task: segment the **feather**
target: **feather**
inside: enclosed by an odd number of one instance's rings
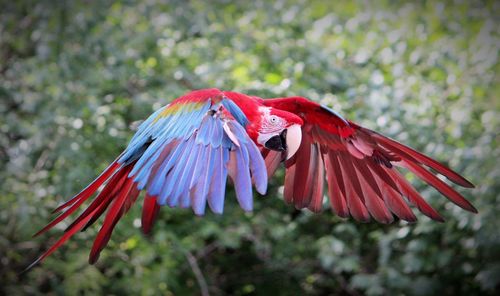
[[[89,263],[93,264],[96,262],[102,249],[106,246],[110,238],[112,232],[116,224],[121,217],[124,213],[122,208],[128,196],[131,191],[133,184],[133,180],[128,178],[123,187],[120,191],[107,213],[102,226],[93,244],[89,257]]]
[[[152,182],[152,176],[155,176],[158,171],[160,167],[167,157],[171,154],[172,150],[176,148],[179,143],[176,139],[171,141],[160,148],[156,154],[149,159],[143,167],[142,166],[135,176],[130,172],[129,177],[134,177],[134,181],[138,183],[138,189],[142,190],[149,184]],[[134,165],[134,169],[136,169],[137,165],[138,164]]]
[[[474,185],[469,181],[444,165],[416,151],[411,148],[404,145],[398,142],[383,136],[375,132],[369,131],[373,133],[375,138],[380,141],[382,145],[386,147],[388,150],[396,152],[405,156],[411,162],[412,159],[425,165],[435,170],[439,173],[446,177],[451,181],[461,186],[468,188],[474,188]]]
[[[274,174],[278,168],[282,161],[283,157],[282,153],[265,149],[265,150],[269,151],[264,158],[267,171],[268,178],[271,178]]]
[[[188,197],[189,195],[188,184],[187,183],[191,178],[196,165],[196,163],[194,162],[198,155],[198,151],[200,150],[200,145],[194,144],[183,154],[187,154],[187,159],[184,158],[180,160],[176,167],[180,168],[174,172],[179,174],[175,175],[172,171],[172,176],[167,178],[165,182],[172,184],[172,192],[170,198],[169,198],[172,204],[176,204],[180,197]],[[184,207],[187,207],[185,200],[184,202]]]
[[[348,216],[347,209],[357,220],[367,220],[371,214],[377,220],[388,222],[393,219],[392,213],[410,222],[417,219],[403,197],[404,195],[410,204],[414,204],[425,214],[433,219],[442,220],[438,213],[434,211],[393,167],[393,165],[405,166],[420,178],[436,188],[449,199],[463,208],[472,212],[477,212],[471,203],[427,169],[431,169],[444,176],[453,182],[464,187],[474,187],[471,183],[457,173],[435,160],[400,143],[344,119],[328,108],[302,97],[272,99],[262,101],[265,106],[292,113],[303,121],[302,127],[304,143],[320,145],[322,158],[328,184],[328,192],[333,212],[340,216]],[[310,184],[318,180],[309,180],[317,168],[313,156],[302,148],[286,165],[284,198],[287,203],[293,202],[300,209],[309,198]],[[269,173],[275,171],[278,160],[264,149],[262,153]]]
[[[381,169],[378,169],[384,173],[382,174],[378,174],[372,171],[370,165],[379,166],[370,161],[364,162],[357,160],[354,163],[357,169],[363,176],[365,181],[378,197],[383,200],[388,209],[402,219],[412,222],[416,220],[416,218],[408,206],[402,198],[397,187],[391,177]],[[396,189],[387,184],[387,180],[389,180],[395,185]],[[382,179],[380,175],[386,176],[386,179]],[[393,219],[391,214],[390,221],[392,222]],[[386,221],[385,223],[390,223]]]
[[[431,173],[426,170],[420,166],[416,164],[406,161],[402,161],[401,165],[407,168],[414,173],[420,178],[435,188],[451,201],[460,207],[468,211],[472,212],[477,213],[477,209],[468,201],[461,195],[445,183]]]
[[[224,132],[221,121],[219,120],[218,120],[214,122],[214,128],[213,133],[210,139],[210,143],[213,148],[217,148],[221,146],[224,136]]]
[[[400,193],[399,188],[396,184],[392,177],[377,163],[374,161],[367,161],[366,164],[370,169],[373,174],[380,178],[383,182],[389,186],[394,190],[399,193]]]
[[[347,207],[346,198],[346,192],[340,167],[333,152],[328,153],[326,150],[323,154],[323,159],[324,159],[327,178],[329,196],[331,207],[333,212],[339,216],[345,218],[349,216],[349,212]]]
[[[87,193],[76,200],[69,209],[62,213],[47,225],[35,234],[34,236],[37,236],[47,231],[52,228],[67,217],[76,211],[95,191],[91,194]],[[120,179],[125,174],[123,170],[119,170],[110,180],[107,185],[104,189],[98,196],[95,200],[98,200],[97,204],[100,204],[101,195],[107,195],[107,192],[111,191],[116,181]],[[84,212],[84,215],[93,210],[88,210],[87,213]],[[110,188],[107,191],[106,188]],[[87,196],[85,195],[90,194]]]
[[[381,189],[384,199],[386,205],[392,213],[393,213],[399,218],[406,221],[411,222],[416,222],[417,218],[402,197],[401,194],[395,191],[385,183],[377,176],[374,176]]]
[[[245,127],[249,123],[248,119],[241,109],[231,100],[227,99],[224,99],[221,101],[224,107],[231,113],[241,126]]]
[[[192,209],[196,215],[203,215],[205,211],[208,189],[212,175],[213,168],[215,163],[215,159],[214,154],[210,145],[207,145],[206,148],[208,151],[207,155],[208,159],[204,160],[208,163],[201,172],[199,179],[192,191],[191,199]]]
[[[87,199],[94,194],[101,185],[108,180],[111,175],[121,166],[116,160],[102,172],[100,176],[99,176],[83,190],[72,198],[59,206],[55,209],[54,209],[52,213],[59,212],[77,202],[81,200],[85,201]],[[43,232],[39,232],[39,234]]]
[[[122,169],[113,176],[103,189],[92,202],[86,210],[81,214],[77,218],[74,222],[67,227],[65,231],[72,227],[72,225],[77,223],[91,213],[95,208],[99,208],[98,209],[93,216],[85,226],[82,230],[83,231],[99,218],[106,209],[119,190],[123,185],[126,179],[127,179],[127,175],[131,167],[129,166]]]
[[[172,152],[163,160],[162,164],[158,170],[157,174],[153,178],[150,185],[147,190],[150,195],[157,195],[160,205],[164,205],[166,201],[166,196],[159,196],[165,183],[165,179],[169,171],[174,165],[184,150],[185,144],[186,146],[186,141],[182,141],[174,148],[172,148]]]
[[[142,229],[144,234],[148,234],[150,233],[155,220],[158,214],[160,207],[157,203],[156,197],[146,194],[144,201],[142,214],[141,221]]]
[[[148,178],[138,181],[138,186],[136,187],[140,190],[144,189],[146,187],[150,188],[153,181],[153,180],[158,173],[165,160],[170,154],[171,153],[173,148],[175,148],[178,143],[177,141],[173,141],[166,145],[165,147],[161,152],[159,157],[158,158],[151,167],[148,174]]]
[[[292,160],[285,162],[286,168],[284,187],[284,194],[283,192],[285,202],[289,204],[293,203],[294,190],[294,186],[296,167],[296,163],[294,162],[295,158],[290,159]]]
[[[252,179],[256,189],[260,194],[265,195],[267,190],[268,182],[268,177],[267,172],[266,165],[256,145],[252,141],[248,141],[246,145],[245,145],[249,155],[249,162]]]
[[[195,166],[191,180],[190,179],[188,190],[192,190],[199,180],[201,174],[205,169],[205,168],[207,164],[206,158],[210,156],[208,155],[211,150],[211,146],[201,146],[199,150],[198,155],[196,159],[196,166]]]
[[[296,154],[301,156],[296,158],[296,164],[295,177],[293,183],[293,202],[296,208],[300,209],[306,207],[310,202],[310,195],[312,183],[312,175],[311,170],[314,170],[311,166],[311,145],[308,138],[304,137],[301,145]]]
[[[352,216],[357,220],[363,222],[367,222],[370,220],[370,216],[364,204],[365,201],[363,195],[358,179],[351,162],[347,159],[346,155],[334,154],[337,158],[337,162],[340,163],[340,168],[342,172],[343,181],[346,189],[346,198],[348,207]]]
[[[95,208],[94,212],[91,213],[83,219],[76,224],[62,235],[56,243],[54,244],[45,252],[26,268],[25,270],[29,270],[30,269],[45,258],[50,255],[61,246],[87,223],[93,215],[95,211],[98,211]]]
[[[210,116],[205,116],[205,117],[202,122],[201,126],[196,135],[196,142],[197,144],[208,145],[211,141],[214,131],[215,127],[216,127],[214,118]]]
[[[235,136],[233,132],[230,128],[227,122],[224,122],[223,124],[223,128],[226,134],[235,145],[239,147],[240,145],[238,138]]]
[[[314,166],[315,170],[312,179],[313,184],[312,185],[312,192],[310,202],[308,206],[308,209],[314,212],[318,212],[322,209],[324,184],[325,179],[324,161],[320,152],[320,148],[318,144],[312,146],[313,153],[315,156],[315,160],[316,164]]]
[[[239,203],[241,208],[246,211],[252,211],[253,207],[253,199],[251,185],[251,179],[249,169],[249,159],[248,152],[245,146],[241,146],[230,152],[230,165],[236,169],[230,169],[229,174],[234,184],[237,199]]]
[[[214,166],[213,175],[211,180],[210,187],[208,195],[208,203],[212,211],[217,214],[222,214],[223,212],[225,193],[227,177],[227,170],[226,165],[229,153],[227,149],[223,148],[219,148],[214,155]]]
[[[427,203],[421,196],[408,182],[401,174],[394,169],[387,169],[386,167],[385,171],[391,176],[399,188],[399,190],[409,201],[411,203],[415,206],[425,215],[432,219],[440,222],[444,222],[444,218]]]
[[[366,207],[370,213],[378,222],[387,224],[393,222],[393,217],[387,208],[383,200],[382,194],[371,174],[368,169],[355,158],[351,158],[352,164],[357,176],[358,181],[361,186],[365,199],[365,203]]]

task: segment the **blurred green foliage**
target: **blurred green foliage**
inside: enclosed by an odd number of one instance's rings
[[[500,280],[500,169],[498,165],[500,129],[499,29],[499,1],[426,1],[397,4],[393,1],[158,1],[2,1],[0,13],[0,253],[0,295],[30,294],[75,295],[113,294],[118,295],[181,295],[201,293],[204,280],[211,295],[297,295],[301,294],[322,295],[498,295]],[[86,185],[124,148],[133,133],[128,126],[190,89],[207,87],[235,90],[266,97],[302,95],[329,105],[349,118],[406,143],[450,165],[478,185],[475,190],[461,190],[479,209],[477,216],[463,211],[408,175],[424,196],[448,218],[443,225],[420,215],[418,224],[396,223],[391,225],[363,224],[337,218],[327,210],[319,216],[285,205],[280,194],[283,172],[273,179],[267,197],[256,196],[256,210],[246,215],[236,204],[233,191],[229,186],[224,216],[194,217],[190,210],[163,208],[152,235],[144,238],[139,229],[140,203],[122,220],[96,266],[87,265],[87,256],[96,227],[78,235],[40,265],[24,275],[19,273],[61,234],[62,227],[34,240],[31,235],[51,219],[50,210]]]

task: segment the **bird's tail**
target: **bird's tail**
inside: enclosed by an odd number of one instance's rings
[[[65,230],[63,235],[45,252],[32,263],[26,270],[28,270],[42,260],[51,254],[63,244],[78,231],[83,231],[92,224],[107,210],[102,226],[93,244],[89,259],[90,264],[96,262],[102,249],[106,246],[110,238],[112,232],[119,219],[128,211],[139,195],[140,191],[134,181],[129,175],[135,163],[121,164],[116,160],[105,169],[100,176],[74,197],[56,208],[52,213],[60,213],[55,219],[34,235],[37,236],[51,229],[77,210],[86,201],[92,196],[102,187],[102,189],[88,206]],[[143,211],[143,230],[146,234],[149,232],[158,212],[159,207],[156,203],[156,198],[148,198],[146,195]]]

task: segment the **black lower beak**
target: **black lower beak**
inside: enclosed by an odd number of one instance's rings
[[[264,146],[269,149],[271,150],[280,151],[285,151],[287,150],[286,139],[286,135],[287,131],[286,129],[278,135],[272,137],[266,142]]]

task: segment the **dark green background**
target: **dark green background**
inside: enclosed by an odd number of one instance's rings
[[[53,295],[184,295],[201,293],[203,278],[213,295],[325,295],[498,295],[500,279],[500,169],[498,165],[500,116],[499,87],[499,1],[418,1],[402,4],[398,1],[222,1],[2,1],[0,11],[0,294],[8,295],[49,293]],[[444,214],[446,224],[436,223],[419,214],[419,223],[363,224],[337,218],[328,209],[318,216],[284,204],[280,192],[284,172],[273,179],[267,197],[256,196],[254,213],[246,214],[237,206],[232,188],[228,187],[225,215],[197,218],[188,210],[163,208],[151,238],[143,236],[138,228],[141,207],[138,203],[116,228],[110,243],[95,266],[87,265],[87,255],[98,226],[78,235],[41,264],[26,274],[18,274],[61,234],[62,226],[35,240],[30,236],[51,219],[50,210],[86,185],[122,151],[133,133],[129,126],[192,88],[216,87],[265,97],[301,95],[326,104],[351,119],[404,142],[446,163],[478,185],[474,190],[461,190],[480,211],[475,215],[461,210],[408,174],[426,199]],[[202,276],[195,277],[198,266]]]

